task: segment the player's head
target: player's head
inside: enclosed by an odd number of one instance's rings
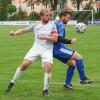
[[[40,12],[40,17],[41,21],[45,24],[49,22],[50,18],[50,11],[46,9],[42,9]]]
[[[71,15],[68,11],[61,11],[59,15],[59,17],[63,24],[67,24],[67,23],[70,19]]]

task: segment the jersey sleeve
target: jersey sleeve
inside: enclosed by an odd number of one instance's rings
[[[51,34],[57,34],[57,29],[55,24],[54,23],[53,21],[52,25],[52,29]]]
[[[58,21],[55,21],[55,24],[57,28],[57,32],[59,36],[64,36],[65,32],[64,34],[65,30],[64,32],[64,27],[62,23]]]
[[[34,30],[35,24],[33,24],[31,25],[26,28],[28,32],[33,32]]]

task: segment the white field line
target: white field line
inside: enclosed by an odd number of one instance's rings
[[[43,81],[39,81],[27,80],[17,80],[21,82],[32,83],[43,83]],[[92,84],[88,84],[83,86],[94,87],[100,87],[100,85],[98,85],[94,83]],[[50,84],[59,85],[63,85],[63,83],[59,82],[56,81],[56,82],[51,81]],[[12,80],[10,78],[6,78],[0,77],[0,80],[10,80],[8,81]],[[77,85],[76,86],[81,84],[73,83],[75,84],[73,85]],[[83,85],[81,85],[81,86],[82,86]]]

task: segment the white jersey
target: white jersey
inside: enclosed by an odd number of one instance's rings
[[[42,34],[40,35],[44,35],[51,36],[52,29],[55,29],[56,31],[56,27],[54,23],[53,22],[49,22],[46,24],[42,24],[42,22],[37,22],[39,23],[36,23],[33,25],[27,28],[29,32],[34,32],[35,36],[34,46],[39,46],[37,47],[41,46],[40,47],[42,46],[44,48],[45,47],[46,48],[50,48],[48,49],[53,48],[53,43],[49,41],[40,39],[38,39],[37,35]]]
[[[48,23],[44,25],[40,22],[37,23],[27,28],[28,32],[34,32],[35,36],[35,40],[33,46],[26,55],[24,59],[27,59],[33,61],[37,58],[40,57],[42,59],[42,63],[47,62],[53,63],[53,43],[46,40],[38,39],[37,35],[39,34],[43,35],[47,35],[50,36],[51,34],[55,34],[54,30],[55,31],[57,31],[56,28],[55,24],[52,22],[48,22]]]

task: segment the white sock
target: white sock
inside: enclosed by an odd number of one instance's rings
[[[44,78],[44,90],[48,90],[49,85],[49,81],[51,77],[51,73],[46,73],[45,71]]]
[[[12,80],[10,81],[14,83],[15,83],[18,78],[20,77],[23,72],[24,71],[21,71],[19,67],[18,67]]]

